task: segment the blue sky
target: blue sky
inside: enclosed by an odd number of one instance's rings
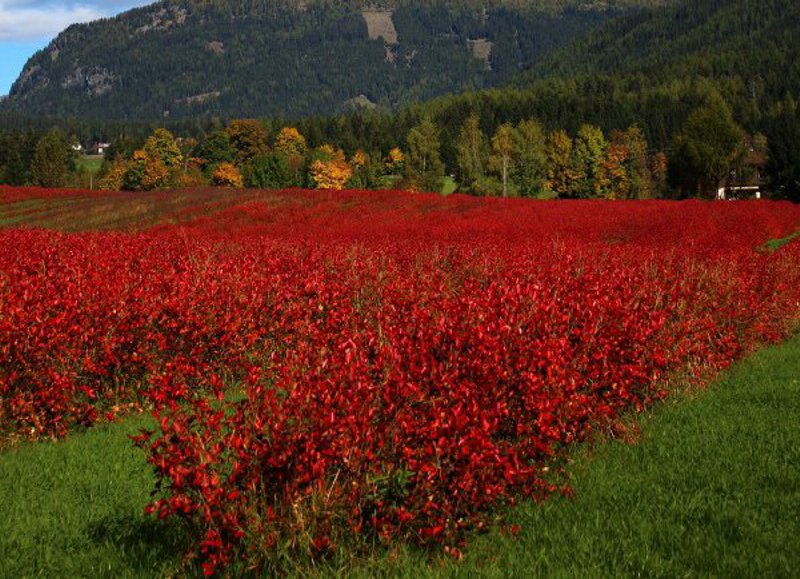
[[[126,9],[151,3],[154,0],[0,0],[0,95],[8,93],[10,87],[21,71],[27,59],[40,49],[46,46],[55,35],[72,23],[89,21],[118,13]]]

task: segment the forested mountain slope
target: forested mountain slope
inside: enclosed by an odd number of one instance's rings
[[[515,79],[515,86],[524,86],[541,77],[570,77],[601,74],[618,76],[638,74],[650,84],[678,81],[691,77],[701,77],[722,81],[736,80],[741,86],[732,86],[731,90],[756,101],[798,91],[800,85],[800,4],[796,0],[679,0],[678,2],[624,16],[609,22],[547,55]]]
[[[616,18],[552,51],[502,87],[440,97],[414,107],[417,116],[430,115],[444,128],[445,142],[454,138],[470,111],[480,111],[484,130],[491,133],[498,124],[534,117],[550,129],[564,128],[573,135],[583,123],[591,123],[608,131],[636,124],[644,130],[652,147],[667,150],[692,110],[703,104],[710,93],[718,93],[731,105],[736,119],[751,133],[767,131],[776,105],[791,95],[796,100],[800,92],[800,4],[795,0],[681,0]]]
[[[70,27],[28,62],[3,107],[22,113],[99,118],[134,119],[199,116],[301,115],[338,112],[355,107],[380,107],[388,110],[441,94],[497,85],[565,43],[616,16],[661,0],[492,0],[488,2],[437,0],[419,2],[392,0],[377,5],[359,1],[297,0],[166,0],[109,19]]]

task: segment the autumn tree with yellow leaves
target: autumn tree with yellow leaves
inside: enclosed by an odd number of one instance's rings
[[[310,175],[312,180],[318,189],[339,190],[343,190],[353,175],[353,168],[351,164],[347,162],[343,151],[335,149],[331,146],[326,144],[320,147],[315,153],[315,158],[312,162],[310,168]]]
[[[244,165],[256,158],[269,154],[268,135],[266,128],[260,121],[252,119],[240,119],[231,121],[226,130],[230,143],[238,159],[239,164]]]
[[[212,184],[223,187],[242,188],[244,184],[243,176],[237,167],[231,163],[224,162],[217,165],[212,176]]]
[[[394,147],[389,152],[384,162],[386,170],[389,174],[401,174],[403,171],[405,159],[404,153],[402,151],[399,147]]]
[[[305,138],[295,127],[285,127],[280,130],[275,142],[275,150],[285,155],[289,158],[298,157],[305,157],[308,151],[308,146]]]
[[[134,152],[133,158],[123,178],[123,188],[127,190],[136,191],[146,191],[161,188],[167,185],[170,175],[169,170],[161,158],[144,150],[138,150]]]

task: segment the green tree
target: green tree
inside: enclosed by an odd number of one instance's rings
[[[584,124],[580,128],[576,137],[573,152],[573,164],[577,180],[575,191],[576,196],[582,198],[600,197],[602,187],[600,180],[603,162],[608,148],[608,144],[601,129],[592,125]]]
[[[518,140],[515,129],[509,124],[503,124],[498,127],[492,139],[492,146],[489,161],[490,169],[500,178],[502,185],[502,193],[503,197],[509,197],[509,182],[510,176],[516,165],[516,160],[515,155],[518,149],[516,147]]]
[[[123,135],[114,139],[105,154],[104,163],[115,161],[117,159],[128,160],[132,159],[134,152],[143,146],[142,140],[137,140]]]
[[[72,156],[67,137],[63,132],[57,129],[53,129],[42,137],[37,143],[31,165],[32,178],[34,183],[42,187],[63,187],[66,182],[69,166]]]
[[[612,132],[611,146],[616,146],[617,150],[622,150],[626,152],[625,166],[629,187],[627,197],[634,199],[642,199],[654,197],[654,184],[650,166],[649,147],[647,140],[642,130],[637,126],[631,126],[624,132],[616,131]]]
[[[233,163],[236,159],[236,155],[227,132],[222,130],[217,130],[212,133],[205,139],[200,141],[193,151],[193,156],[201,160],[202,164],[208,171],[212,171],[215,166],[221,163]]]
[[[405,177],[411,189],[421,191],[441,192],[444,167],[440,155],[440,142],[439,131],[435,124],[429,118],[425,118],[416,126],[409,131],[407,138],[407,151],[405,167]]]
[[[360,189],[374,189],[380,187],[380,176],[381,168],[380,163],[375,161],[375,159],[380,159],[380,154],[375,154],[371,155],[361,150],[357,150],[350,159],[350,163],[353,168],[353,174],[348,185],[349,188]]]
[[[308,146],[305,138],[295,127],[283,127],[279,132],[275,142],[275,152],[284,156],[292,175],[291,180],[298,186],[302,184],[302,177],[306,169],[308,153]]]
[[[572,165],[573,147],[573,141],[565,131],[560,130],[550,133],[547,140],[547,170],[548,174],[547,189],[553,192],[560,198],[569,198],[574,197],[576,175]]]
[[[800,202],[800,111],[794,100],[789,98],[777,106],[770,116],[767,133],[769,155],[765,170],[765,176],[776,197]]]
[[[167,169],[175,169],[180,167],[183,161],[183,155],[180,147],[174,135],[170,131],[160,128],[155,130],[151,136],[146,140],[143,149],[150,157],[159,159]]]
[[[480,117],[476,114],[472,114],[466,120],[460,132],[456,146],[459,181],[464,190],[474,192],[476,184],[484,177],[486,161],[486,147],[485,138],[480,127]]]
[[[29,170],[33,151],[31,145],[35,145],[36,141],[29,136],[21,133],[0,135],[0,183],[19,186],[26,184],[29,180]]]
[[[540,124],[535,120],[530,119],[520,123],[515,132],[517,159],[513,178],[517,189],[522,196],[534,196],[540,193],[544,188],[547,177],[547,156],[545,135]]]
[[[745,154],[744,145],[745,133],[735,121],[730,108],[721,96],[715,92],[708,97],[706,103],[691,114],[675,140],[674,152],[670,169],[673,183],[679,187],[684,195],[695,193],[714,196],[717,190],[743,160]]]
[[[244,179],[247,187],[265,189],[278,189],[297,186],[302,186],[303,182],[295,180],[295,175],[290,166],[289,159],[282,153],[274,152],[271,154],[259,157],[249,163],[244,172]]]

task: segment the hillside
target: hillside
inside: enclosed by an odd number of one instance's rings
[[[709,92],[719,92],[733,108],[735,118],[751,133],[769,132],[771,111],[790,94],[795,100],[800,94],[800,5],[794,0],[678,0],[665,5],[639,11],[609,21],[551,51],[501,87],[440,97],[414,107],[417,116],[430,115],[443,127],[443,143],[453,142],[470,111],[480,111],[484,130],[490,133],[501,123],[534,117],[551,129],[563,128],[574,135],[582,123],[592,123],[607,131],[636,124],[644,130],[651,147],[666,151],[692,110],[703,104]],[[454,149],[445,145],[444,157],[453,158]]]
[[[358,1],[252,0],[167,0],[108,19],[67,29],[28,62],[2,108],[25,114],[115,119],[150,119],[200,116],[299,115],[339,112],[354,108],[381,108],[387,110],[445,93],[484,88],[505,83],[516,73],[572,39],[615,17],[642,6],[658,4],[660,0],[614,0],[607,2],[579,0],[496,0],[492,2],[411,1],[399,0],[378,5]]]
[[[796,94],[800,83],[800,43],[797,33],[800,22],[800,4],[793,0],[681,0],[674,3],[624,16],[609,22],[553,51],[533,64],[516,78],[513,84],[523,87],[542,77],[574,77],[580,75],[638,75],[646,77],[649,83],[668,82],[694,77],[703,77],[722,82],[736,79],[742,86],[732,87],[735,92],[744,91],[753,101],[784,96],[788,91]]]

